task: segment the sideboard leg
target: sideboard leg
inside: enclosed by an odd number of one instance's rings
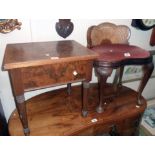
[[[138,105],[139,105],[143,104],[142,103],[140,99],[141,97],[141,95],[150,77],[152,73],[154,68],[154,64],[152,63],[150,63],[143,66],[143,76],[138,89],[138,94],[137,99],[138,103],[137,101]]]

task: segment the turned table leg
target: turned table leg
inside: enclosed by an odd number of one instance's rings
[[[82,84],[83,88],[82,93],[82,116],[85,117],[88,115],[88,108],[87,110],[88,106],[88,93],[90,85],[90,83],[86,81],[83,81]]]
[[[26,109],[26,105],[24,95],[24,91],[22,79],[21,73],[20,69],[13,69],[15,70],[11,70],[9,73],[11,81],[13,93],[15,99],[16,105],[18,112],[23,128],[24,133],[25,135],[29,135],[30,134],[30,130],[28,126],[28,123]]]
[[[111,74],[112,72],[112,68],[110,68],[98,67],[97,69],[96,67],[97,77],[98,75],[99,87],[99,104],[96,110],[98,113],[102,113],[103,111],[102,103],[105,102],[104,91],[106,84],[106,82],[108,78]]]
[[[142,104],[140,99],[141,97],[141,95],[150,77],[152,73],[154,68],[154,64],[152,63],[150,63],[143,66],[143,76],[138,89],[138,94],[137,98],[138,102],[138,105],[141,105]]]
[[[26,107],[24,95],[24,94],[19,96],[15,96],[16,105],[19,115],[23,128],[24,133],[26,136],[30,134],[30,129],[28,127],[28,123],[26,109]]]

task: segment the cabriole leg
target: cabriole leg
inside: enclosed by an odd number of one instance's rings
[[[104,111],[102,105],[104,101],[105,104],[105,99],[104,94],[105,96],[104,90],[106,86],[106,82],[108,78],[111,74],[112,72],[112,68],[110,68],[98,67],[97,69],[96,67],[96,72],[98,77],[99,85],[99,104],[96,110],[98,113],[102,113]]]
[[[137,104],[140,105],[142,104],[141,99],[140,101],[141,95],[150,77],[152,73],[154,68],[154,64],[152,63],[150,63],[143,66],[143,76],[139,86],[138,91],[137,102],[138,100]]]

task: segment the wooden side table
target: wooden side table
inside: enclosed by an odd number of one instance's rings
[[[15,99],[16,105],[18,111],[25,135],[29,135],[30,131],[27,118],[25,101],[24,92],[48,87],[53,86],[82,81],[83,85],[82,110],[82,115],[85,116],[87,115],[87,107],[88,97],[87,99],[89,84],[90,79],[91,81],[92,74],[93,60],[97,58],[98,55],[81,45],[75,41],[71,41],[66,41],[42,42],[23,43],[17,44],[9,44],[7,45],[3,62],[3,69],[9,71],[10,78],[12,86],[13,94]]]

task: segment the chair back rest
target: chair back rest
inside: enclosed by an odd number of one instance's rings
[[[130,37],[131,33],[130,28],[128,26],[124,25],[114,25],[116,24],[105,22],[107,23],[102,23],[96,26],[92,26],[88,28],[87,35],[87,47],[90,48],[98,45],[107,44],[126,44],[130,43],[128,41]]]

